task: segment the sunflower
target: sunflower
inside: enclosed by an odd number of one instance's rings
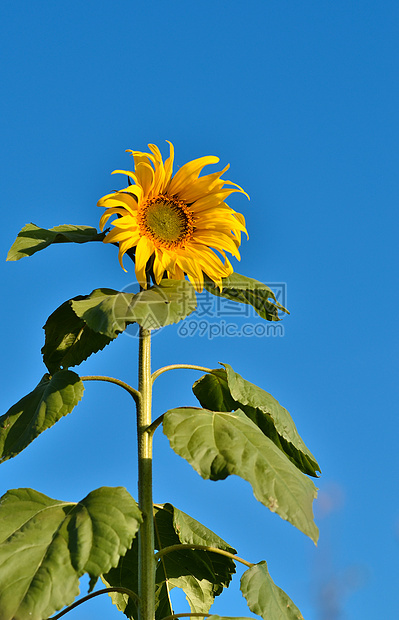
[[[205,165],[218,163],[219,158],[212,156],[202,157],[185,164],[172,176],[174,153],[173,146],[170,142],[170,157],[164,162],[157,146],[149,144],[150,153],[127,150],[134,157],[135,171],[116,170],[112,173],[127,174],[129,185],[125,189],[108,194],[99,200],[98,206],[107,207],[100,221],[101,231],[112,216],[118,216],[112,222],[113,228],[104,239],[104,243],[119,243],[119,262],[124,270],[123,255],[135,247],[135,271],[138,282],[145,289],[147,285],[147,273],[151,266],[153,280],[158,284],[164,276],[175,279],[184,279],[185,274],[198,292],[202,291],[205,273],[218,287],[222,286],[222,279],[233,273],[233,268],[226,255],[226,251],[240,260],[238,249],[241,241],[241,232],[247,233],[243,216],[229,207],[224,201],[233,192],[246,193],[236,184],[220,178],[229,169],[228,165],[220,172],[199,176]]]

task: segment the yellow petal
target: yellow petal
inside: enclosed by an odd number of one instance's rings
[[[103,213],[103,214],[100,219],[100,230],[102,231],[105,225],[111,216],[116,215],[114,214],[124,215],[126,212],[124,208],[122,207],[118,207],[120,208],[115,208],[109,209]]]
[[[122,230],[117,229],[119,228],[115,228],[109,232],[105,237],[104,242],[109,243],[119,243],[122,241],[133,239],[134,243],[133,244],[134,246],[139,237],[137,233],[135,234],[130,231]]]
[[[152,144],[149,144],[148,146],[154,155],[155,159],[158,163],[162,163],[162,157],[159,149],[156,145]]]
[[[249,201],[250,199],[250,197],[239,185],[228,180],[225,180],[224,183],[226,185],[230,185],[238,189],[234,190],[244,194],[248,199]]]
[[[234,212],[222,214],[217,211],[212,211],[194,219],[196,225],[200,228],[213,228],[216,230],[222,229],[235,230],[241,230],[242,232],[246,232],[245,226],[236,219]]]
[[[119,243],[119,252],[118,256],[120,264],[122,268],[126,273],[127,271],[123,264],[123,257],[126,252],[130,249],[136,245],[136,240],[135,242],[133,238],[130,238]]]
[[[181,193],[181,198],[190,203],[194,202],[205,195],[212,191],[217,183],[220,177],[229,167],[228,164],[222,171],[203,176],[194,181],[194,182]],[[221,185],[223,185],[224,181],[220,181]]]
[[[126,175],[132,179],[136,180],[135,179],[135,175],[133,171],[129,171],[117,169],[117,170],[112,171],[111,175],[112,174],[121,174]]]
[[[173,275],[173,279],[179,280],[183,280],[185,277],[184,271],[182,270],[180,266],[176,264],[174,270]]]
[[[126,193],[121,192],[117,192],[110,197],[103,199],[99,201],[97,206],[109,208],[114,207],[122,207],[124,208],[133,215],[135,215],[137,211],[137,202],[133,196]]]
[[[155,260],[154,258],[153,268],[154,276],[156,284],[159,284],[162,278],[165,271],[165,269],[162,263],[162,252],[161,252],[157,249],[155,249]]]
[[[143,195],[143,191],[141,187],[137,185],[131,185],[129,186],[123,190],[123,193],[127,193],[132,194],[137,197],[136,198],[136,204],[141,201]]]
[[[203,197],[192,203],[190,207],[194,213],[200,212],[204,207],[215,206],[223,203],[224,201],[232,193],[240,191],[234,188],[232,189],[224,189],[220,191],[209,194]]]
[[[246,233],[247,239],[249,239],[249,235],[247,231],[246,226],[245,218],[241,213],[235,212],[234,214],[237,219],[240,223],[242,227],[239,228],[239,230],[241,230]]]
[[[152,195],[155,196],[163,191],[165,176],[165,172],[161,154],[157,146],[152,144],[148,144],[149,148],[154,154],[154,165],[155,171],[154,178],[154,182],[152,190]]]
[[[177,259],[177,264],[187,275],[190,281],[198,292],[201,292],[203,287],[203,274],[201,268],[199,267],[195,258],[190,258],[187,254],[183,255],[179,255]]]
[[[139,241],[136,248],[136,259],[135,271],[137,280],[142,287],[146,289],[146,266],[149,259],[153,253],[155,248],[153,242],[145,236],[142,236]]]
[[[219,158],[212,156],[205,156],[187,163],[179,169],[172,179],[167,191],[171,195],[179,194],[184,188],[197,179],[204,166],[218,162]]]
[[[128,150],[125,152],[130,152],[134,159],[135,165],[135,170],[137,174],[137,168],[139,164],[144,163],[148,165],[152,163],[154,163],[154,159],[152,155],[148,153],[137,151]]]
[[[154,170],[148,163],[142,162],[137,165],[136,170],[137,183],[142,187],[143,191],[143,196],[144,198],[148,196],[154,184]]]
[[[191,243],[187,253],[193,257],[204,272],[212,278],[217,277],[226,277],[229,273],[229,267],[222,263],[221,259],[216,255],[214,251],[209,248],[204,248],[203,246]],[[226,258],[222,250],[223,258]]]
[[[173,170],[174,154],[174,148],[172,143],[168,141],[167,141],[170,147],[170,154],[169,158],[165,161],[164,166],[165,174],[163,191],[165,190],[171,178]]]
[[[174,251],[164,248],[160,249],[159,247],[158,252],[159,250],[159,256],[163,266],[164,270],[173,272],[175,268],[176,259],[176,255]]]
[[[113,222],[113,225],[117,228],[121,230],[125,230],[138,231],[140,230],[138,225],[136,219],[133,219],[130,215],[126,215],[119,218]]]
[[[195,235],[195,242],[200,243],[218,250],[226,250],[236,257],[240,261],[240,255],[234,242],[228,235],[223,233],[219,231],[200,230],[196,230]]]

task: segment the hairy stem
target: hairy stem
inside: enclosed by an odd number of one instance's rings
[[[95,597],[100,595],[105,594],[112,592],[118,592],[126,594],[130,597],[138,600],[138,596],[132,591],[126,588],[122,587],[108,587],[89,594],[83,597],[66,608],[59,613],[54,616],[52,616],[50,620],[57,620],[81,604]]]
[[[212,369],[206,367],[189,364],[172,364],[174,365],[169,365],[161,368],[154,372],[151,377],[153,383],[161,374],[170,370],[181,369],[188,369],[197,370],[203,372],[211,372]]]
[[[164,548],[159,551],[155,554],[155,559],[160,559],[164,555],[171,552],[186,549],[200,550],[212,552],[228,557],[249,567],[255,566],[254,564],[231,553],[227,551],[213,547],[204,545],[186,544],[176,544]]]
[[[139,390],[141,397],[138,404],[137,427],[138,449],[138,486],[139,506],[143,515],[143,522],[139,531],[139,596],[141,600],[140,607],[140,620],[153,620],[155,616],[155,571],[156,563],[154,557],[154,523],[152,493],[152,433],[148,433],[147,430],[151,423],[152,385],[151,376],[151,331],[140,327],[139,354]]]
[[[137,390],[126,383],[118,379],[112,377],[102,376],[84,376],[79,378],[83,381],[102,381],[112,383],[118,385],[124,389],[132,396],[138,406],[141,394]]]
[[[150,435],[154,435],[153,434],[158,427],[162,422],[165,414],[161,414],[157,419],[155,419],[147,429],[147,431]]]
[[[163,618],[163,620],[174,620],[175,618],[188,617],[202,617],[204,618],[209,616],[212,615],[208,613],[190,612],[192,613],[187,612],[186,613],[182,613],[172,614]]]

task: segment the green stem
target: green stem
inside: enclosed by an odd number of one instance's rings
[[[138,600],[138,597],[135,593],[128,589],[123,587],[108,587],[89,594],[83,597],[66,608],[59,613],[54,616],[52,616],[50,620],[57,620],[78,606],[94,597],[104,594],[113,592],[117,592],[126,594],[133,599]]]
[[[156,563],[154,559],[154,522],[152,492],[152,433],[148,433],[147,430],[151,423],[152,385],[151,376],[151,331],[140,327],[139,352],[139,390],[141,397],[138,404],[137,425],[138,449],[138,488],[139,506],[143,515],[143,522],[139,531],[139,596],[141,600],[140,609],[140,620],[154,620],[155,614],[155,573]]]
[[[175,618],[188,617],[201,617],[205,618],[211,615],[212,614],[193,612],[190,613],[188,612],[186,613],[180,613],[170,615],[163,618],[163,620],[174,620]]]
[[[169,365],[161,368],[154,372],[151,376],[152,382],[162,374],[170,370],[181,369],[188,369],[197,370],[203,372],[210,372],[213,370],[206,367],[188,364],[172,364],[174,365]]]
[[[255,566],[246,560],[241,558],[236,555],[229,552],[225,550],[209,546],[204,545],[186,544],[176,544],[164,548],[159,551],[155,554],[155,559],[158,560],[164,555],[171,552],[186,549],[200,550],[207,551],[223,555],[243,564],[249,567]]]
[[[118,385],[124,389],[132,396],[136,403],[138,405],[141,394],[137,390],[126,383],[118,379],[112,377],[102,376],[84,376],[79,378],[83,381],[102,381],[112,383]]]
[[[158,427],[162,422],[165,414],[162,414],[162,415],[152,422],[150,426],[147,428],[147,432],[151,435],[153,435],[153,434]]]

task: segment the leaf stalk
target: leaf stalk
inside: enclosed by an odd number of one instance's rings
[[[225,550],[214,547],[204,545],[186,544],[176,544],[164,548],[157,552],[154,556],[156,560],[160,559],[162,556],[171,552],[186,549],[200,550],[212,552],[228,557],[235,561],[239,562],[249,567],[254,566],[254,563],[249,562],[242,558]]]
[[[162,422],[165,415],[165,413],[164,413],[153,421],[149,426],[146,431],[146,432],[152,436],[153,435],[155,431]]]
[[[50,620],[57,620],[78,606],[91,599],[97,596],[108,593],[114,592],[118,592],[126,594],[130,597],[139,601],[138,595],[132,591],[126,588],[122,587],[108,587],[89,594],[83,597],[66,608],[59,613],[54,616],[52,616]]]
[[[83,381],[102,381],[112,383],[117,385],[121,387],[127,391],[131,395],[135,401],[136,405],[138,406],[141,396],[140,392],[128,384],[118,379],[112,377],[102,376],[84,376],[79,378]]]
[[[152,383],[162,374],[170,370],[181,369],[188,369],[197,370],[203,372],[211,372],[212,369],[205,367],[196,365],[188,364],[174,364],[163,367],[152,373],[151,377]]]

